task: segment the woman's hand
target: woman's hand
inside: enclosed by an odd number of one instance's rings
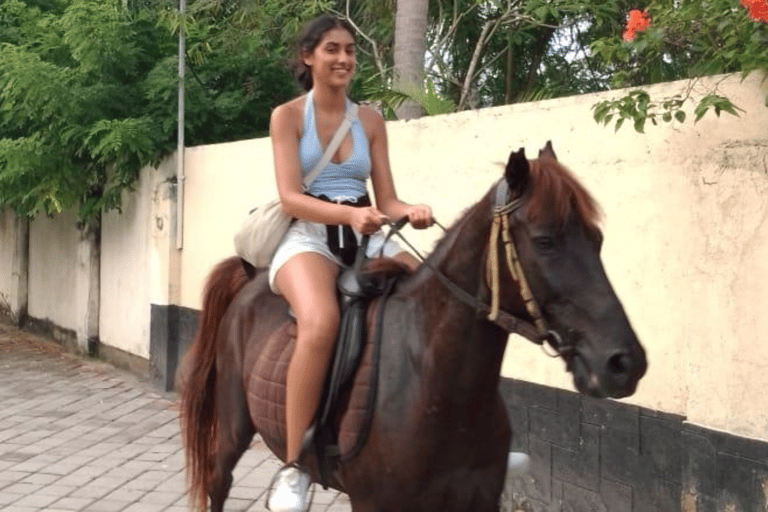
[[[406,211],[406,215],[411,226],[416,229],[422,229],[427,228],[433,225],[434,220],[430,206],[421,204],[409,206]]]
[[[351,211],[349,225],[356,231],[362,234],[371,234],[379,230],[384,222],[388,220],[388,217],[374,207],[365,207],[361,208],[357,207],[350,207]]]

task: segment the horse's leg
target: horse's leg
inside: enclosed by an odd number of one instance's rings
[[[367,500],[358,500],[350,499],[350,503],[352,512],[381,512],[373,503]]]
[[[221,372],[216,385],[216,400],[217,416],[220,423],[218,430],[217,449],[213,459],[213,474],[209,494],[211,501],[211,512],[222,512],[233,481],[232,472],[239,459],[249,446],[256,431],[249,416],[246,398],[239,376],[232,372]]]

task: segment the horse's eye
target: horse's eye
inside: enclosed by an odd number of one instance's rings
[[[555,239],[553,237],[545,236],[537,237],[533,238],[533,243],[536,249],[543,252],[550,252],[555,249],[556,245]]]

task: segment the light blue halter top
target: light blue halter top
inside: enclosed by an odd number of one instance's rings
[[[309,187],[309,193],[315,196],[324,195],[332,200],[341,199],[355,199],[367,193],[366,183],[370,174],[371,164],[368,141],[361,123],[358,117],[352,124],[350,128],[353,142],[353,153],[342,163],[329,162]],[[314,91],[310,90],[305,100],[304,111],[303,132],[299,147],[299,155],[303,176],[307,175],[321,158],[324,151],[317,134],[313,96]],[[347,110],[352,103],[347,97]]]

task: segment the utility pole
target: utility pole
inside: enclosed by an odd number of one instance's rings
[[[179,0],[179,9],[180,23],[179,30],[178,85],[178,115],[177,138],[177,208],[176,231],[176,245],[177,249],[182,249],[183,245],[183,230],[184,196],[185,175],[184,152],[185,142],[184,138],[185,126],[185,35],[184,31],[186,6],[186,0]]]

